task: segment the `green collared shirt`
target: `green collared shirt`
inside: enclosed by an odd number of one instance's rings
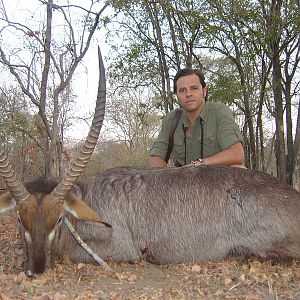
[[[214,102],[206,102],[204,107],[200,115],[195,122],[195,126],[192,133],[192,137],[186,134],[186,130],[189,125],[188,119],[184,110],[174,134],[174,145],[171,156],[182,165],[188,164],[193,160],[199,159],[201,154],[201,129],[200,118],[203,119],[203,158],[213,155],[226,149],[230,146],[238,142],[244,141],[238,126],[235,122],[233,115],[229,108],[225,104]],[[150,156],[159,156],[164,160],[167,152],[170,131],[175,113],[175,111],[172,111],[164,117],[161,130],[155,142],[150,151]]]

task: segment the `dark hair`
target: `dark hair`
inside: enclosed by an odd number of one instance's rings
[[[198,69],[191,69],[185,68],[187,69],[179,69],[174,78],[173,84],[174,82],[174,86],[173,86],[175,94],[177,91],[177,80],[182,77],[184,76],[193,75],[193,74],[197,75],[203,88],[206,86],[205,78],[203,72]]]

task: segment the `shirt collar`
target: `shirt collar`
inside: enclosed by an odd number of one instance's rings
[[[206,120],[209,108],[208,109],[208,104],[206,101],[205,103],[202,110],[200,114],[197,118],[198,119],[200,119],[200,116],[204,121]],[[182,122],[183,120],[184,127],[189,127],[189,121],[187,115],[185,111],[183,111],[183,117]]]

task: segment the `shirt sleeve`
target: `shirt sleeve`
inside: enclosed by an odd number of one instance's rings
[[[230,147],[230,146],[239,142],[243,143],[243,138],[239,128],[234,119],[234,117],[230,109],[225,105],[221,105],[219,109],[217,110],[218,120],[218,125],[217,136],[219,144],[222,150],[224,150]]]
[[[158,156],[164,160],[166,156],[168,148],[169,138],[169,134],[171,126],[172,120],[172,116],[174,115],[173,111],[172,111],[163,118],[161,129],[158,136],[151,149],[150,150],[150,156]]]

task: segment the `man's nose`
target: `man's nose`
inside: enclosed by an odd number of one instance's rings
[[[192,95],[192,90],[191,89],[187,89],[186,97],[187,96],[188,97]]]

